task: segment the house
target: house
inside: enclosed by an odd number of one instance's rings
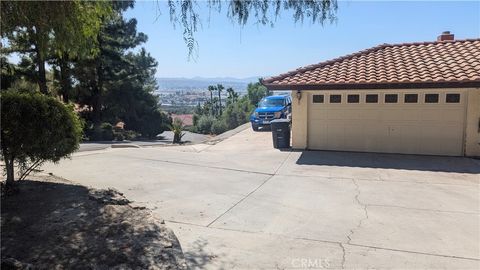
[[[180,119],[185,127],[193,126],[193,114],[171,114],[171,116],[172,120],[177,118]]]
[[[328,61],[305,67],[283,74],[263,80],[263,84],[270,90],[292,90],[292,140],[293,148],[300,149],[371,152],[461,156],[480,156],[480,39],[454,40],[454,35],[444,31],[435,42],[395,44],[385,44]]]

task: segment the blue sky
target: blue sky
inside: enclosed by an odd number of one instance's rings
[[[233,24],[227,17],[225,11],[220,14],[213,12],[208,23],[208,11],[200,0],[202,27],[196,35],[199,46],[196,60],[189,60],[187,48],[183,40],[181,27],[174,28],[169,20],[169,14],[165,2],[143,2],[137,1],[134,9],[127,12],[126,17],[135,17],[138,21],[138,30],[148,35],[149,39],[144,46],[158,61],[157,77],[242,77],[276,75],[302,66],[316,63],[384,43],[397,43],[435,40],[442,31],[449,30],[459,39],[480,37],[480,1],[465,2],[451,1],[433,2],[405,1],[401,2],[379,1],[364,2],[356,1],[339,1],[338,18],[337,22],[332,24],[327,23],[323,26],[306,22],[302,24],[295,24],[290,14],[285,13],[277,21],[274,27],[256,25],[252,22],[243,27]],[[156,21],[158,6],[162,12]]]

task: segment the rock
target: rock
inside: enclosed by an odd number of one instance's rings
[[[114,189],[108,188],[110,189],[103,190],[91,189],[89,192],[89,198],[92,200],[108,205],[126,205],[130,203],[130,201],[124,197],[122,193]]]
[[[162,245],[166,248],[172,248],[173,246],[173,244],[169,241],[162,241]]]

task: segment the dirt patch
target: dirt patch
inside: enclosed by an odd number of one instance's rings
[[[19,192],[13,195],[3,196],[1,200],[1,247],[2,269],[188,269],[179,243],[172,231],[161,222],[155,219],[148,210],[132,207],[127,199],[120,193],[114,190],[96,190],[73,184],[65,180],[50,176],[40,176],[18,183]]]

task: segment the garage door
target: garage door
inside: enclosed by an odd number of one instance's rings
[[[309,94],[308,119],[308,149],[327,150],[377,152],[415,154],[450,155],[457,156],[462,155],[463,147],[465,108],[464,93],[455,91],[437,92],[420,92],[337,92],[313,94]]]

